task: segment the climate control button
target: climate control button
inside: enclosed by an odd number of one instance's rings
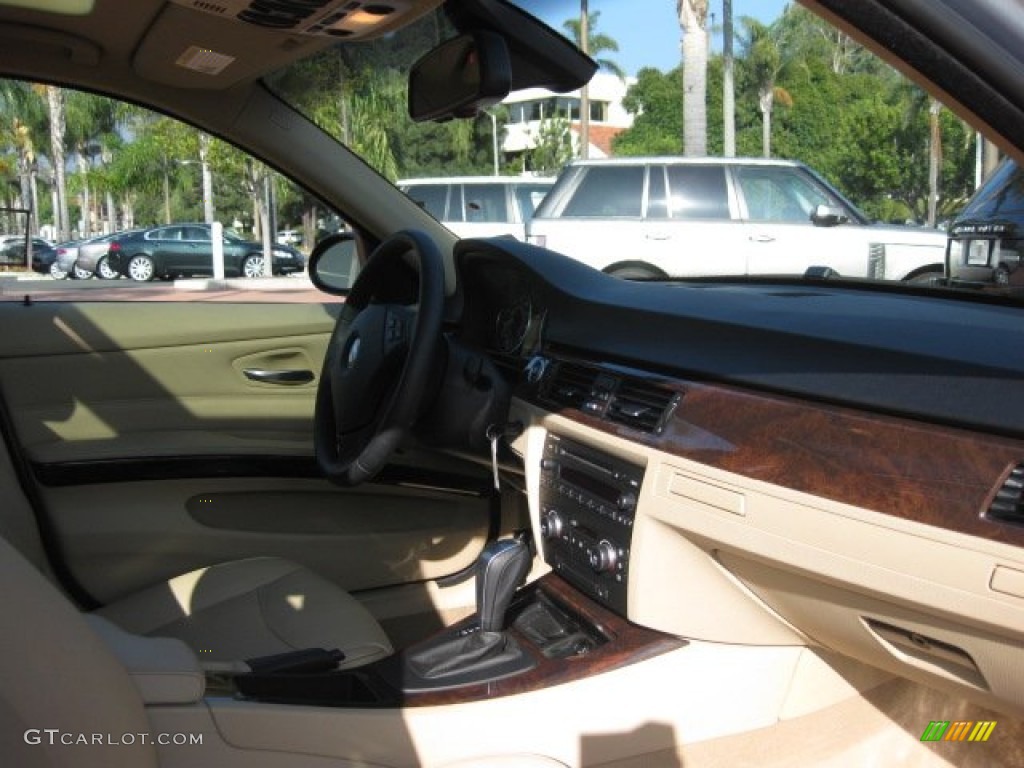
[[[540,523],[542,537],[549,540],[562,539],[566,532],[565,523],[561,515],[555,510],[550,510],[542,516]]]
[[[614,570],[619,560],[618,553],[615,547],[605,539],[600,542],[592,545],[588,548],[586,553],[589,564],[593,571],[599,574],[609,572]]]

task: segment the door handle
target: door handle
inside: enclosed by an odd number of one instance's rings
[[[671,235],[667,232],[661,231],[651,232],[645,233],[645,239],[650,240],[661,241],[670,239]]]
[[[314,380],[315,376],[312,371],[299,369],[285,370],[277,370],[250,368],[243,371],[244,375],[249,379],[257,382],[288,386],[293,386],[305,384]]]
[[[776,238],[772,236],[765,234],[760,234],[756,235],[750,235],[749,240],[753,242],[764,243],[774,242]]]

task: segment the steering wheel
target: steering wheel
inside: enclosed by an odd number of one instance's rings
[[[444,266],[439,249],[426,234],[411,229],[395,233],[376,248],[354,283],[332,333],[317,390],[314,421],[315,454],[321,471],[334,483],[349,486],[360,484],[377,473],[419,418],[429,392],[440,379],[444,293]],[[410,259],[418,268],[419,285],[417,304],[386,303],[382,299]]]

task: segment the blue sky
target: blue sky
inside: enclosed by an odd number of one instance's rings
[[[630,75],[642,66],[654,66],[665,71],[674,67],[680,62],[680,30],[677,17],[675,0],[589,0],[590,11],[601,11],[598,31],[607,33],[616,39],[620,47],[620,53],[608,56],[619,63]],[[743,16],[751,16],[766,23],[776,19],[787,4],[787,0],[733,0],[733,15],[736,20]],[[561,32],[561,23],[569,16],[564,9],[574,7],[578,9],[578,3],[561,0],[536,0],[534,12]],[[720,26],[722,21],[722,0],[712,0],[711,9],[715,24]],[[721,34],[717,31],[712,44],[717,51],[721,49]],[[529,6],[535,3],[523,0],[524,5]]]

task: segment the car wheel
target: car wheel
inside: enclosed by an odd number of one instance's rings
[[[92,277],[93,273],[89,271],[79,267],[76,263],[72,268],[71,272],[71,276],[75,279],[79,279],[83,280],[88,279]]]
[[[250,254],[243,261],[241,267],[241,272],[244,277],[249,278],[255,278],[264,276],[264,259],[262,255]]]
[[[143,254],[139,254],[132,257],[129,261],[127,267],[128,276],[133,280],[141,282],[151,281],[155,276],[155,265],[153,261],[150,257]]]
[[[52,278],[58,280],[62,280],[68,277],[69,273],[63,270],[62,271],[56,261],[49,267],[49,273]]]
[[[994,270],[993,275],[993,282],[998,285],[1003,286],[1009,285],[1010,279],[1010,274],[1006,267],[1001,265]]]
[[[656,280],[665,279],[667,276],[664,272],[654,267],[641,264],[629,264],[609,268],[606,273],[615,277],[628,280]]]
[[[933,270],[919,273],[907,279],[907,283],[922,285],[932,285],[936,283],[942,278],[943,274],[941,271]]]
[[[97,276],[101,279],[107,280],[120,279],[120,274],[111,267],[109,263],[108,258],[104,256],[98,261],[96,271]]]

